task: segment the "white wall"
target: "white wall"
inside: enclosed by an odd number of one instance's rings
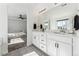
[[[19,3],[10,3],[12,4],[8,4],[8,16],[15,16],[16,17],[20,14],[27,14],[27,7],[28,9],[27,4]]]
[[[77,3],[77,12],[76,12],[79,16],[79,3]]]
[[[55,8],[50,10],[51,11],[47,12],[49,17],[51,21],[51,28],[52,30],[56,29],[56,20],[60,20],[65,18],[69,18],[69,20],[73,20],[74,18],[73,17],[76,13],[76,9],[77,11],[76,6],[75,4],[68,4],[68,5],[63,7],[61,6]],[[70,22],[69,26],[70,28],[72,24]]]
[[[72,27],[71,28],[72,24],[71,23],[74,18],[72,17],[76,14],[77,8],[76,6],[78,5],[74,4],[68,4],[67,6],[61,7],[63,6],[58,6],[49,10],[43,14],[46,14],[40,17],[46,17],[41,20],[43,20],[47,19],[46,18],[50,20],[50,30],[56,30],[57,29],[56,26],[56,20],[61,20],[62,19],[69,18],[70,22],[68,27],[69,27],[70,30]],[[40,20],[42,19],[38,19]]]
[[[1,4],[0,2],[0,45],[1,43],[0,47],[1,51],[0,52],[1,55],[8,53],[8,46],[7,33],[8,35],[7,31],[8,27],[7,26],[8,22],[7,17],[7,5],[5,4]]]

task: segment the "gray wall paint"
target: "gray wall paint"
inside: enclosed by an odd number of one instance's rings
[[[21,14],[25,15],[23,14],[27,15],[27,9],[26,4],[19,4],[15,3],[17,4],[14,3],[12,4],[8,4],[8,21],[9,19],[8,24],[9,28],[8,26],[8,32],[10,33],[14,32],[18,32],[22,31],[26,32],[26,27],[27,25],[25,21],[16,21],[21,19],[18,19],[18,16]],[[25,20],[26,20],[26,19],[25,18]]]
[[[28,22],[24,21],[27,19],[22,20],[18,19],[9,19],[8,24],[8,32],[11,33],[22,32],[26,32],[24,33],[28,32],[26,30],[26,23]]]

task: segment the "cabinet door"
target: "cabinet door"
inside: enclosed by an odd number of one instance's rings
[[[46,45],[41,43],[40,44],[40,49],[45,52],[46,52]]]
[[[33,38],[32,42],[35,46],[36,45],[35,41],[36,43],[36,35],[33,34]]]
[[[56,56],[56,46],[55,48],[56,41],[54,41],[51,39],[47,39],[47,53],[52,56]]]
[[[72,56],[72,46],[71,45],[59,42],[56,44],[58,44],[57,49],[57,56]]]
[[[39,37],[40,39],[40,43],[46,44],[46,34],[44,33],[40,33],[40,37]]]
[[[39,47],[39,37],[38,33],[33,33],[33,42],[32,43],[37,47]]]
[[[74,37],[73,40],[73,56],[79,56],[79,37]]]
[[[39,34],[37,35],[36,36],[36,41],[35,42],[37,47],[39,48],[40,46]]]

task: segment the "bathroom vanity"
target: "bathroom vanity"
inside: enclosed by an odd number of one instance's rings
[[[47,54],[51,56],[72,56],[73,54],[73,37],[72,39],[73,35],[71,34],[63,34],[65,35],[61,34],[57,34],[53,32],[47,32],[37,31],[33,31],[33,42],[32,40],[33,45],[34,45],[41,50]]]
[[[75,7],[76,5],[67,4],[65,7],[61,6],[59,6],[46,12],[47,13],[40,14],[42,15],[37,16],[37,19],[36,18],[35,23],[36,21],[37,20],[37,24],[41,24],[42,22],[44,30],[45,31],[39,31],[40,29],[36,31],[31,31],[33,32],[32,34],[33,38],[31,39],[33,39],[32,43],[38,48],[44,52],[51,56],[68,56],[79,55],[79,51],[78,53],[79,47],[78,48],[79,39],[78,41],[79,36],[77,36],[73,33],[75,32],[73,26],[74,28],[74,17],[76,14],[75,12],[77,11]]]

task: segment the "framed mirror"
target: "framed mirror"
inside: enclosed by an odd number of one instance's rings
[[[67,19],[63,19],[59,20],[56,21],[57,25],[57,29],[60,30],[67,30],[68,22],[68,17]]]
[[[44,23],[44,30],[50,30],[50,20],[45,20]]]

